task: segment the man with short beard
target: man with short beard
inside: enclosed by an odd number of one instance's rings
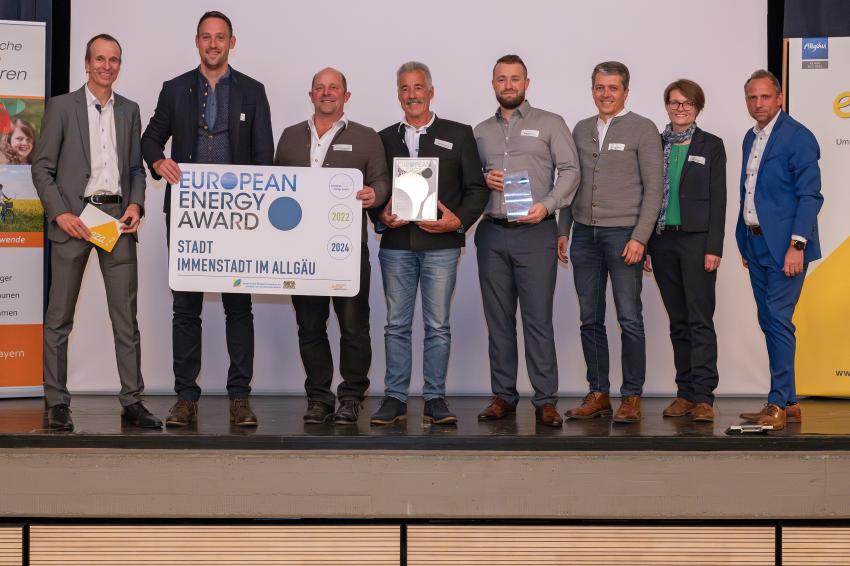
[[[200,66],[163,84],[154,114],[142,137],[142,152],[154,179],[164,178],[167,182],[165,196],[166,227],[169,221],[171,185],[179,182],[181,173],[178,163],[272,165],[274,145],[268,99],[262,84],[230,67],[228,63],[229,51],[237,45],[230,19],[222,12],[212,11],[203,14],[197,26],[195,42],[200,56]],[[173,366],[177,399],[166,420],[166,426],[184,427],[196,422],[201,391],[197,381],[201,368],[202,320],[203,292],[173,291]],[[225,331],[230,364],[227,374],[227,389],[230,400],[230,422],[237,426],[256,427],[257,419],[249,404],[250,384],[253,372],[254,334],[251,295],[242,293],[221,293],[226,318]],[[164,156],[164,146],[171,138],[171,158]]]
[[[577,151],[570,131],[562,116],[532,107],[525,97],[529,82],[525,64],[518,55],[504,55],[494,65],[492,83],[499,107],[495,114],[478,125],[474,132],[491,195],[475,237],[482,300],[489,333],[489,352],[493,397],[489,406],[478,416],[479,420],[501,419],[515,412],[519,397],[516,387],[518,363],[516,320],[517,301],[521,309],[527,370],[534,392],[532,400],[538,421],[545,426],[561,426],[562,420],[557,411],[558,372],[552,318],[553,302],[557,272],[556,246],[558,236],[555,211],[571,203],[580,179]],[[506,175],[522,172],[528,173],[533,204],[526,214],[514,220],[508,218],[503,190]]]

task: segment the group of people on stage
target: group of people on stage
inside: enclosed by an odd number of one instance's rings
[[[405,420],[412,369],[411,330],[418,288],[424,325],[424,423],[457,423],[445,399],[451,341],[450,309],[464,234],[478,221],[475,242],[483,308],[488,330],[492,400],[477,418],[490,421],[512,415],[518,403],[517,305],[522,319],[526,362],[537,420],[544,426],[562,426],[557,403],[558,373],[552,318],[558,260],[572,263],[589,391],[580,406],[565,411],[568,419],[611,417],[622,424],[640,421],[646,354],[641,298],[642,271],[653,271],[669,316],[678,394],[663,415],[711,422],[718,375],[714,321],[716,273],[722,257],[726,200],[726,155],[722,139],[700,129],[695,122],[707,101],[699,84],[682,78],[667,86],[662,96],[670,121],[660,135],[652,121],[626,109],[630,76],[626,65],[612,61],[598,64],[591,73],[592,95],[599,113],[577,123],[572,133],[561,116],[532,106],[526,97],[530,82],[525,64],[518,55],[504,55],[494,65],[492,85],[499,108],[474,128],[442,118],[429,109],[435,91],[428,66],[411,60],[398,68],[396,85],[403,119],[379,132],[348,119],[343,109],[350,96],[343,72],[327,67],[314,75],[309,93],[314,115],[285,129],[275,148],[268,101],[263,85],[228,65],[228,53],[236,44],[231,21],[221,12],[206,12],[199,21],[195,38],[201,65],[163,84],[153,117],[142,133],[138,105],[111,90],[121,68],[121,46],[106,33],[88,41],[84,63],[89,79],[81,89],[49,100],[31,172],[49,222],[52,275],[44,338],[44,384],[50,428],[73,430],[67,381],[67,345],[84,268],[92,247],[79,214],[88,203],[121,220],[124,234],[135,235],[144,212],[145,168],[166,181],[165,212],[168,226],[170,185],[180,180],[179,163],[200,163],[357,168],[365,181],[357,196],[381,238],[379,257],[387,310],[385,397],[369,421],[377,426]],[[766,406],[741,418],[779,429],[802,418],[795,397],[793,313],[809,263],[819,258],[817,216],[821,203],[818,144],[812,133],[781,110],[782,86],[773,74],[759,69],[745,83],[745,102],[756,123],[745,135],[736,240],[750,277],[770,360],[771,388]],[[370,262],[364,221],[359,292],[355,297],[293,296],[300,352],[306,375],[306,423],[356,424],[368,386],[371,355],[369,319]],[[115,340],[124,421],[133,426],[158,427],[163,423],[143,406],[139,329],[136,319],[136,237],[122,237],[111,254],[97,248]],[[186,427],[198,419],[203,293],[173,291],[173,362],[177,399],[166,419],[166,426]],[[224,293],[231,423],[237,426],[257,426],[249,400],[254,353],[251,295]],[[390,170],[394,157],[438,157],[438,220],[409,222],[392,214]],[[616,413],[609,397],[609,353],[605,326],[606,288],[610,278],[621,333],[623,379]],[[534,203],[523,217],[509,220],[503,194],[507,174],[526,172]],[[327,332],[331,303],[340,326],[339,388],[331,391],[334,368]]]

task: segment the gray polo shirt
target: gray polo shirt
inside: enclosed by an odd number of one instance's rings
[[[563,118],[559,115],[532,107],[526,99],[513,113],[509,121],[503,119],[498,109],[494,115],[477,125],[474,132],[481,160],[485,171],[500,170],[510,173],[528,171],[534,203],[542,203],[550,214],[571,203],[577,189],[580,178],[578,156],[572,135]],[[491,191],[484,215],[501,218],[507,217],[502,191]]]
[[[600,150],[596,116],[581,120],[574,129],[574,137],[579,153],[582,174],[580,186],[570,207],[559,213],[559,234],[568,236],[573,220],[581,224],[598,227],[634,227],[631,238],[646,244],[656,224],[663,195],[663,153],[658,130],[652,121],[633,112],[612,118]]]

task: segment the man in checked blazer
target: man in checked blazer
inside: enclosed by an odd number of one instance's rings
[[[118,40],[103,33],[91,39],[86,46],[85,66],[89,81],[79,90],[51,99],[47,107],[32,169],[32,178],[48,219],[48,236],[51,241],[52,278],[44,328],[44,386],[50,429],[73,430],[67,384],[67,341],[73,325],[75,307],[86,265],[93,245],[88,240],[90,232],[79,216],[88,203],[121,221],[124,236],[119,238],[111,253],[96,247],[106,292],[106,299],[112,326],[121,390],[119,399],[123,407],[122,420],[134,426],[160,428],[162,423],[143,406],[141,399],[144,386],[140,368],[140,338],[137,320],[137,285],[136,234],[144,209],[145,174],[141,156],[139,107],[136,103],[114,93],[112,87],[120,72],[122,51]]]
[[[230,19],[219,11],[203,13],[197,25],[195,41],[200,57],[200,66],[163,83],[154,114],[142,136],[142,152],[155,180],[166,179],[165,205],[166,221],[168,226],[171,185],[180,181],[179,163],[272,165],[274,145],[268,99],[261,83],[233,69],[228,63],[229,51],[237,45]],[[175,388],[178,398],[166,419],[166,427],[186,427],[196,422],[201,389],[197,382],[201,367],[202,322],[203,292],[173,291],[173,316],[172,329]],[[225,330],[230,363],[227,373],[227,388],[230,401],[230,422],[236,426],[256,427],[257,419],[250,406],[249,397],[253,372],[254,334],[251,295],[242,293],[222,293],[222,301],[226,317]],[[171,138],[171,157],[165,157],[164,148]]]

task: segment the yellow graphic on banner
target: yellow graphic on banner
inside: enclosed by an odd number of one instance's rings
[[[847,290],[850,271],[850,238],[847,238],[806,280],[794,316],[797,340],[796,363],[796,387],[799,395],[850,397],[850,342],[850,323],[847,318],[850,311],[850,294]]]
[[[90,228],[91,235],[89,239],[90,242],[108,252],[111,252],[115,245],[120,235],[116,222],[112,221],[107,223]]]
[[[850,118],[850,91],[846,91],[838,94],[833,103],[833,109],[836,115],[840,118]]]

